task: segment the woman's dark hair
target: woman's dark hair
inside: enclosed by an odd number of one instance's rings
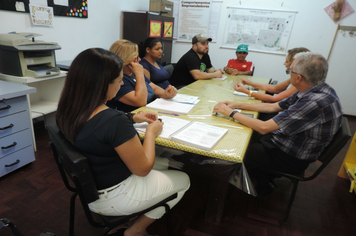
[[[139,57],[142,58],[146,55],[146,48],[152,49],[157,43],[162,42],[157,38],[147,38],[142,42],[140,42],[139,47]]]
[[[58,126],[67,139],[74,144],[77,134],[88,120],[97,107],[98,107],[106,102],[108,87],[117,77],[119,77],[123,67],[123,62],[120,57],[116,56],[115,54],[100,48],[91,48],[80,53],[73,61],[69,69],[64,87],[60,98],[56,115],[56,121]]]

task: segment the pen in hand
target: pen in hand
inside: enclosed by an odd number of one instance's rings
[[[180,115],[175,113],[161,112],[157,112],[159,113],[169,115],[178,116]]]

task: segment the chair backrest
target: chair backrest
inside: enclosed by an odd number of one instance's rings
[[[318,158],[319,161],[323,163],[311,177],[305,178],[305,181],[310,180],[316,177],[329,163],[341,150],[346,144],[351,137],[351,133],[348,121],[346,117],[342,117],[342,125],[334,136],[332,140],[329,144],[324,150]]]
[[[168,64],[164,66],[164,69],[168,72],[169,76],[170,78],[173,72],[174,68],[174,66],[172,64]]]
[[[255,69],[255,65],[252,70],[252,72],[251,76],[253,76]]]
[[[62,176],[64,182],[66,182],[66,177],[64,173],[65,172],[75,185],[83,205],[87,207],[87,204],[98,199],[99,199],[98,193],[92,172],[91,171],[89,164],[86,158],[78,152],[74,146],[69,142],[59,130],[56,124],[52,124],[50,125],[46,125],[46,128],[52,141],[51,146],[53,153]]]

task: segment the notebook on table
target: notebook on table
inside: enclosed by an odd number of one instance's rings
[[[161,118],[164,123],[162,132],[159,137],[168,139],[182,143],[209,151],[221,140],[223,136],[227,133],[228,129],[205,124],[200,122],[190,121],[171,117],[163,116],[159,118]],[[139,133],[145,133],[146,131],[147,123],[143,123],[139,124],[134,125],[136,129]]]

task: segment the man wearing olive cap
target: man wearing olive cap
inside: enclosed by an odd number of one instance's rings
[[[197,80],[202,80],[214,78],[221,78],[224,73],[222,69],[216,70],[212,65],[208,53],[209,47],[209,43],[212,39],[200,34],[197,34],[192,39],[192,47],[187,53],[183,55],[177,63],[175,67],[172,75],[170,79],[170,83],[176,87],[179,88],[194,82]]]
[[[254,67],[253,63],[245,60],[248,54],[248,45],[242,44],[237,47],[236,53],[237,59],[233,59],[229,60],[227,66],[223,68],[225,72],[232,75],[252,75]]]

